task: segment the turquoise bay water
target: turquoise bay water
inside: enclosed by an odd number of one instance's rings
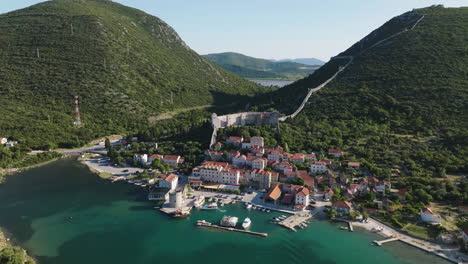
[[[382,247],[372,246],[371,241],[382,238],[367,232],[349,232],[338,229],[339,225],[323,221],[313,220],[308,227],[295,233],[268,222],[271,218],[280,214],[245,210],[241,204],[222,207],[221,211],[194,211],[188,219],[172,219],[153,209],[150,203],[146,202],[140,190],[133,186],[122,184],[113,184],[100,179],[74,160],[65,159],[8,178],[7,182],[0,186],[0,226],[13,236],[17,243],[25,248],[38,259],[41,264],[123,263],[205,263],[242,264],[261,263],[365,264],[448,263],[441,259],[400,243],[388,244]],[[238,216],[241,222],[247,215],[253,220],[251,230],[269,233],[269,237],[263,238],[240,233],[216,231],[195,226],[195,222],[201,219],[216,222],[225,214]]]

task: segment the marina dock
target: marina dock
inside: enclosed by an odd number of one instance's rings
[[[295,227],[303,223],[308,220],[312,217],[310,214],[295,214],[279,222],[278,224],[287,228],[293,231],[297,231],[295,229]]]
[[[211,223],[204,221],[197,221],[196,225],[199,226],[204,227],[221,230],[238,232],[243,233],[260,236],[263,237],[267,237],[268,235],[268,233],[263,233],[246,230],[239,229],[231,227],[226,227],[215,225]]]
[[[396,237],[391,237],[393,238],[389,238],[384,240],[376,241],[378,240],[373,241],[376,245],[381,246],[386,243],[387,243],[400,240],[400,238]]]

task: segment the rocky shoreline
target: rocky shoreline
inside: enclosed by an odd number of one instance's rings
[[[1,229],[0,232],[0,259],[3,261],[6,257],[8,261],[7,255],[9,255],[13,254],[21,260],[21,263],[30,264],[36,264],[37,262],[34,258],[29,255],[28,255],[27,251],[19,247],[13,245],[10,239],[5,236],[4,231],[3,233]],[[7,261],[7,262],[4,263],[11,263]]]

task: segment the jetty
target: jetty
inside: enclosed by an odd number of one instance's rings
[[[354,232],[353,225],[351,221],[346,222],[348,223],[348,228],[350,232]]]
[[[278,224],[287,228],[293,231],[296,231],[295,227],[310,219],[312,216],[309,214],[295,214],[279,222]]]
[[[387,243],[400,240],[400,238],[396,237],[392,237],[390,238],[378,241],[377,240],[373,241],[376,245],[381,246],[386,243]]]
[[[196,225],[202,227],[203,227],[220,230],[231,231],[243,233],[248,234],[255,235],[263,237],[267,237],[268,235],[268,233],[263,233],[246,230],[234,228],[235,227],[225,227],[213,224],[209,222],[205,221],[197,221]]]

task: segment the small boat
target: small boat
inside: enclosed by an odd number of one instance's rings
[[[252,204],[248,204],[250,203],[246,204],[246,209],[251,209],[252,208]]]
[[[194,207],[196,208],[200,208],[203,204],[205,201],[205,197],[203,196],[198,197],[197,199],[195,199],[193,203],[194,203]]]
[[[224,206],[224,203],[222,202],[221,201],[220,206]]]
[[[261,212],[266,212],[266,209],[264,208],[260,209],[263,211]]]
[[[158,206],[156,206],[152,208],[156,209],[160,209],[162,207]]]
[[[184,218],[189,216],[191,214],[189,213],[191,212],[187,211],[178,210],[176,211],[172,214],[170,215],[174,218]]]
[[[206,210],[214,210],[218,209],[218,207],[217,203],[213,202],[214,203],[211,203],[202,207],[201,208],[201,209]]]
[[[348,228],[344,226],[341,226],[340,229],[344,230],[348,230]]]
[[[242,224],[242,226],[244,229],[248,229],[250,227],[251,223],[251,219],[247,217],[248,218],[245,218]]]
[[[270,210],[266,210],[267,214],[268,213],[272,212]]]
[[[255,206],[253,206],[252,209],[256,210],[258,208]]]

